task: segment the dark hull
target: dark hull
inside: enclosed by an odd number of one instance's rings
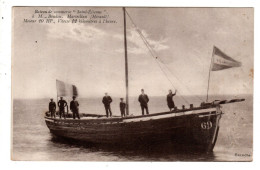
[[[202,109],[182,111],[174,113],[165,112],[165,113],[152,114],[147,116],[139,116],[123,118],[94,118],[90,119],[88,118],[79,120],[67,119],[56,119],[45,117],[46,123],[51,133],[59,136],[76,140],[95,143],[119,145],[137,145],[149,143],[161,143],[166,141],[170,141],[177,145],[184,145],[188,147],[205,151],[212,151],[216,142],[219,128],[219,121],[221,117],[221,111],[215,108],[206,108]]]

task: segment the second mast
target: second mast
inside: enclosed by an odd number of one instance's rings
[[[125,11],[125,7],[123,7],[124,24],[124,43],[125,59],[125,74],[126,90],[126,115],[129,115],[129,106],[128,91],[129,93],[128,84],[128,65],[127,50],[127,45],[126,30],[126,18]]]

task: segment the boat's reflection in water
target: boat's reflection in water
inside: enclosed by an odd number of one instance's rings
[[[185,145],[175,144],[169,141],[164,143],[156,144],[155,143],[151,144],[145,144],[139,145],[141,144],[125,145],[112,145],[96,144],[84,142],[77,141],[65,138],[58,137],[52,134],[51,135],[51,142],[56,144],[60,144],[64,145],[68,147],[74,147],[88,150],[88,154],[90,152],[96,153],[94,152],[101,152],[106,155],[109,155],[118,157],[118,160],[127,161],[125,160],[134,161],[216,161],[215,158],[214,152],[205,153],[199,150],[195,150],[195,149]],[[98,159],[95,161],[99,161]]]

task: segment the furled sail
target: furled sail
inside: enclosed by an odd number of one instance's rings
[[[68,96],[72,97],[73,96],[78,96],[78,91],[76,86],[71,84],[69,84],[59,80],[56,80],[57,96],[57,97],[61,97],[61,96],[63,97]]]

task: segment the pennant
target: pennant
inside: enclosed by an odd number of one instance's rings
[[[74,96],[78,96],[78,91],[76,86],[71,84],[69,84],[59,80],[56,80],[57,96],[60,97],[70,96],[70,97]]]
[[[217,71],[230,68],[235,67],[239,67],[241,66],[241,62],[239,62],[228,56],[216,47],[214,45],[213,54],[213,59],[212,64],[211,71]]]

